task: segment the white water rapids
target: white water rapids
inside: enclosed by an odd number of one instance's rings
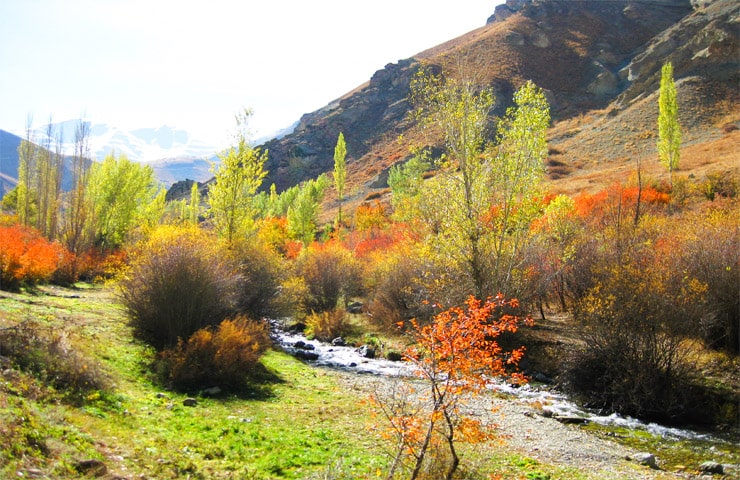
[[[615,414],[607,415],[599,415],[579,406],[565,395],[549,387],[526,384],[522,386],[514,386],[501,382],[492,382],[489,388],[493,391],[511,395],[524,403],[542,405],[542,410],[556,416],[580,417],[597,424],[641,430],[669,439],[719,440],[711,435],[696,432],[691,430],[669,427],[653,423],[646,423],[636,419]],[[353,346],[339,346],[308,339],[302,334],[284,331],[278,322],[272,322],[272,336],[286,352],[293,354],[310,352],[317,358],[308,360],[311,365],[343,369],[361,374],[369,374],[389,376],[413,376],[413,366],[407,362],[365,357]]]

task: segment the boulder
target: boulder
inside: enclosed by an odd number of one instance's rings
[[[337,337],[333,339],[331,343],[334,346],[345,346],[346,344],[345,340],[341,337]]]
[[[588,419],[586,417],[575,415],[569,415],[553,414],[552,418],[563,424],[583,424],[588,423]]]
[[[90,459],[77,462],[74,466],[75,470],[79,473],[85,476],[90,476],[99,477],[105,475],[107,472],[107,466],[102,461],[94,459]]]
[[[717,462],[711,461],[705,461],[699,466],[699,470],[704,474],[723,474],[724,470],[723,465]]]
[[[221,387],[215,386],[203,390],[203,395],[208,396],[215,396],[219,395],[222,391]]]
[[[299,340],[300,341],[295,342],[293,346],[295,348],[302,350],[314,350],[315,346],[312,344]]]
[[[362,357],[367,358],[371,358],[369,359],[375,358],[376,354],[375,350],[371,347],[367,345],[364,345],[357,349],[357,353],[361,355]]]
[[[658,469],[657,461],[656,457],[652,454],[645,452],[641,452],[635,454],[627,458],[639,464],[647,466],[653,469]]]
[[[311,351],[305,350],[298,350],[293,353],[293,355],[297,358],[303,360],[313,361],[318,360],[319,356],[317,353]]]
[[[362,313],[363,305],[362,303],[358,302],[355,301],[348,304],[346,308],[347,313],[356,314]]]
[[[187,398],[183,400],[183,406],[190,407],[194,407],[198,405],[197,399],[193,398]]]
[[[403,360],[403,354],[399,352],[395,351],[390,351],[386,354],[386,358],[390,361],[399,361]]]
[[[537,372],[532,375],[532,379],[537,382],[545,384],[551,384],[555,383],[555,380],[549,377],[543,373],[541,372]]]

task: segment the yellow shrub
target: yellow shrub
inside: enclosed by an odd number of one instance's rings
[[[249,378],[269,344],[269,337],[266,325],[243,317],[238,317],[221,322],[217,329],[209,328],[198,330],[186,342],[180,341],[176,347],[163,351],[160,356],[161,373],[175,388],[188,391],[217,386],[223,389],[242,390],[247,385]]]

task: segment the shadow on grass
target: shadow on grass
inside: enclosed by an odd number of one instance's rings
[[[237,382],[225,382],[214,378],[210,380],[200,379],[179,385],[166,378],[166,374],[162,369],[157,359],[150,362],[143,362],[150,373],[149,377],[152,384],[170,391],[197,397],[206,397],[214,399],[232,399],[266,401],[276,397],[274,387],[287,382],[277,373],[260,363],[255,366]]]
[[[273,386],[286,383],[285,379],[278,374],[260,363],[256,367],[250,374],[245,384],[240,389],[234,389],[231,393],[239,399],[265,401],[276,397]]]

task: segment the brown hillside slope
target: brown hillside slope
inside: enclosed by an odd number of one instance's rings
[[[524,0],[516,13],[501,21],[494,22],[376,72],[369,81],[316,112],[304,115],[294,133],[263,145],[269,150],[265,188],[274,182],[279,190],[332,169],[334,147],[339,131],[344,132],[348,151],[347,202],[354,205],[387,192],[386,175],[390,166],[408,157],[410,143],[419,141],[407,116],[409,83],[420,63],[439,65],[453,71],[462,66],[496,91],[497,103],[494,115],[500,115],[510,103],[514,90],[528,78],[546,89],[552,108],[550,176],[555,190],[572,193],[605,185],[617,178],[623,179],[639,157],[647,171],[661,174],[655,151],[657,111],[656,93],[662,62],[672,60],[679,91],[680,119],[685,131],[681,169],[687,172],[702,163],[702,171],[736,169],[739,159],[736,133],[722,133],[740,120],[739,77],[738,73],[740,4],[733,0],[717,0],[705,8],[694,11],[686,0],[666,1],[541,0],[535,3]],[[330,211],[338,207],[330,192],[326,204]]]

